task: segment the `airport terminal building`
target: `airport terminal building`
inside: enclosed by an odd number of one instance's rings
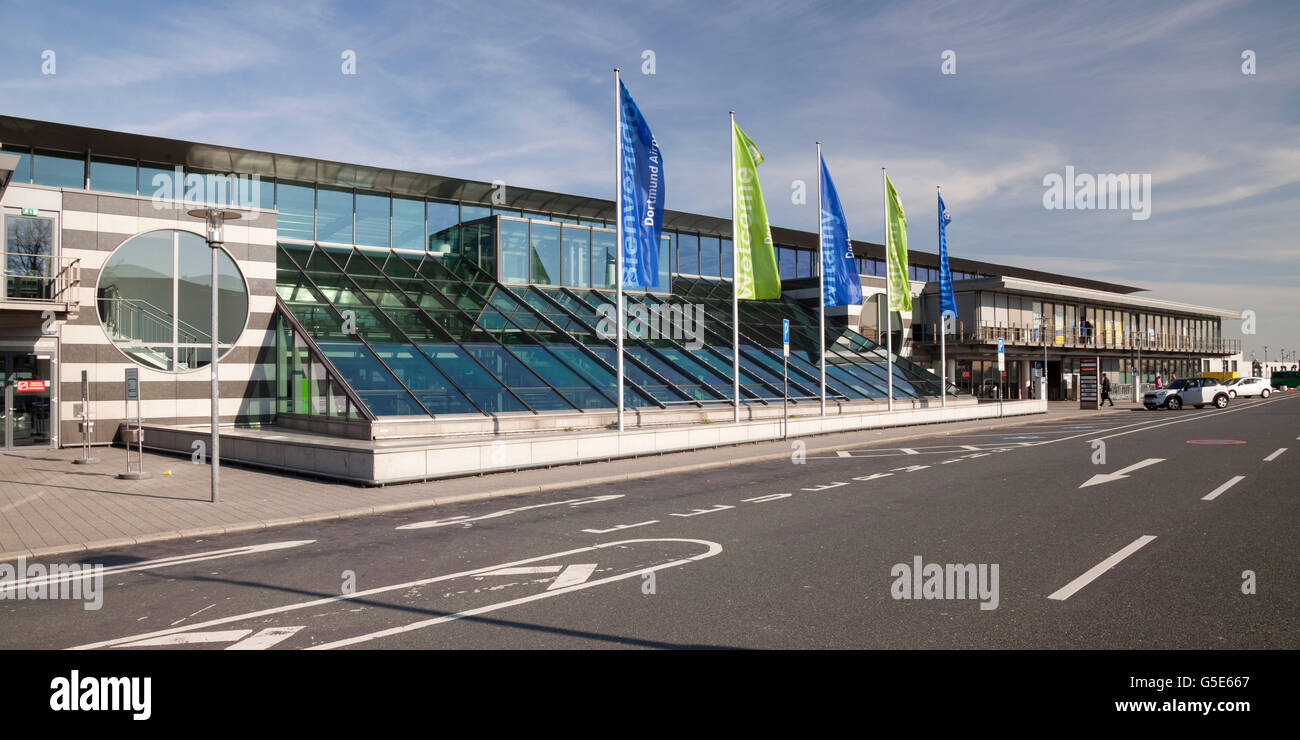
[[[124,369],[139,369],[142,416],[157,425],[203,425],[208,417],[212,271],[202,220],[186,215],[200,201],[239,204],[246,217],[227,223],[218,273],[221,420],[237,428],[269,427],[341,439],[374,440],[602,427],[611,422],[615,405],[615,347],[599,324],[614,299],[615,215],[613,201],[468,180],[0,116],[0,202],[5,240],[0,281],[0,369],[5,396],[0,448],[77,445],[84,372],[95,444],[113,441],[126,417]],[[1142,349],[1142,371],[1199,366],[1200,359],[1234,354],[1220,327],[1234,312],[1134,297],[1135,288],[961,259],[952,260],[962,324],[949,342],[949,386],[940,389],[932,300],[938,265],[936,255],[912,251],[914,315],[895,317],[895,402],[911,409],[937,405],[941,391],[958,405],[981,393],[996,335],[1016,349],[1012,387],[1023,385],[1046,337],[1049,378],[1068,376],[1073,358],[1092,352],[1125,372],[1129,356]],[[626,348],[626,402],[638,425],[732,417],[730,220],[666,210],[658,288],[628,292],[632,315],[674,317],[689,333],[633,324]],[[741,301],[740,387],[746,419],[780,412],[783,397],[781,320],[792,320],[789,397],[800,414],[818,408],[816,233],[773,228],[785,296],[777,301]],[[883,247],[855,241],[867,306],[827,312],[827,395],[834,412],[882,406],[889,386],[882,337]]]

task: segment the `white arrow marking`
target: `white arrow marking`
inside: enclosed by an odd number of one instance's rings
[[[551,591],[583,583],[589,578],[596,569],[597,565],[593,563],[589,564],[577,564],[571,565],[565,568],[547,590]]]
[[[1086,482],[1078,487],[1082,488],[1118,480],[1129,477],[1127,474],[1142,468],[1159,463],[1164,461],[1164,459],[1156,458],[1149,458],[1111,473],[1095,475]]]
[[[524,511],[562,505],[578,506],[590,503],[595,503],[620,498],[623,494],[615,494],[588,497],[584,498],[538,504],[508,509],[476,517],[458,516],[445,519],[420,522],[395,527],[398,530],[410,530],[446,526],[501,517]]]
[[[54,574],[29,579],[25,578],[0,585],[0,592],[39,585],[55,585],[61,582],[84,579],[100,574],[104,576],[181,565],[215,559],[291,548],[313,543],[315,540],[278,542],[185,555],[175,556],[126,565],[110,567],[97,571],[88,564],[82,564],[75,572]]]
[[[306,627],[299,626],[276,627],[264,629],[250,637],[226,648],[226,650],[264,650],[292,636]]]
[[[483,576],[527,575],[531,574],[548,573],[559,573],[564,567],[560,565],[554,565],[552,566],[536,566],[505,568],[481,574]]]
[[[603,534],[634,527],[643,526],[659,523],[659,520],[651,520],[633,524],[619,525],[606,529],[584,529],[583,532],[595,534]]]
[[[170,635],[117,645],[113,647],[134,647],[161,646],[223,642],[236,642],[253,632],[251,629],[220,631],[196,632]]]
[[[115,645],[112,647],[151,647],[224,642],[235,642],[225,650],[264,650],[292,636],[305,627],[303,626],[266,628],[248,638],[242,639],[252,633],[252,629],[184,633],[146,639],[134,642]]]
[[[730,505],[722,505],[720,504],[708,509],[695,509],[688,513],[671,513],[670,516],[681,517],[689,517],[736,508]]]
[[[639,576],[646,573],[675,567],[714,556],[722,551],[722,546],[712,541],[678,538],[653,538],[615,541],[501,564],[365,590],[352,593],[300,602],[211,620],[193,625],[171,628],[148,633],[75,646],[69,650],[84,650],[110,647],[125,643],[173,635],[188,631],[270,616],[389,592],[407,590],[431,583],[484,574],[503,569],[546,560],[551,560],[607,548],[618,548],[644,543],[686,543],[705,546],[706,552],[629,572],[585,582],[569,588],[543,592],[529,596],[474,609],[449,616],[417,623],[404,627],[320,646],[312,649],[326,649],[369,640],[391,633],[403,632],[537,600]]]

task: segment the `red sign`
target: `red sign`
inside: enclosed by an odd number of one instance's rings
[[[46,389],[48,381],[44,380],[18,380],[16,386],[17,392],[42,392]]]
[[[970,378],[971,376],[971,371],[967,370],[963,370],[962,373],[961,377],[964,378]]]

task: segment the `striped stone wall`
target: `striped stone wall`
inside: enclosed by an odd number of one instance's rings
[[[186,214],[187,204],[170,202],[167,209],[156,209],[151,198],[68,190],[62,191],[61,254],[81,260],[80,311],[59,326],[60,444],[80,444],[73,404],[81,400],[80,371],[88,371],[91,406],[96,422],[94,442],[110,442],[126,414],[124,369],[139,366],[143,416],[150,422],[179,424],[207,422],[210,418],[210,373],[207,367],[184,373],[168,373],[136,365],[111,343],[99,320],[95,290],[101,269],[114,250],[133,235],[159,229],[180,229],[204,235],[204,222]],[[243,274],[249,290],[249,320],[235,347],[221,361],[219,370],[222,423],[270,422],[274,416],[275,388],[274,330],[272,321],[275,303],[275,213],[263,210],[254,220],[229,221],[225,226],[225,247]]]

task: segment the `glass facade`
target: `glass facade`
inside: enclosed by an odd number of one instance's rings
[[[489,234],[483,247],[449,256],[436,253],[282,243],[278,251],[277,290],[290,317],[281,317],[281,362],[297,379],[280,383],[282,413],[330,414],[335,397],[356,398],[357,412],[368,418],[415,415],[527,413],[613,408],[615,396],[615,339],[599,327],[610,317],[615,295],[600,279],[615,246],[612,229],[496,217],[459,227],[463,244]],[[722,280],[677,277],[670,292],[629,291],[627,298],[626,376],[628,405],[664,408],[731,403],[731,283]],[[818,398],[817,314],[793,301],[742,301],[741,384],[743,402],[765,405],[781,401],[781,319],[792,319],[791,394],[796,403]],[[887,364],[882,349],[851,329],[827,327],[827,394],[837,400],[883,399],[887,391]],[[894,367],[895,393],[901,398],[938,394],[938,379],[901,358]],[[501,280],[481,263],[482,252],[500,250]]]

